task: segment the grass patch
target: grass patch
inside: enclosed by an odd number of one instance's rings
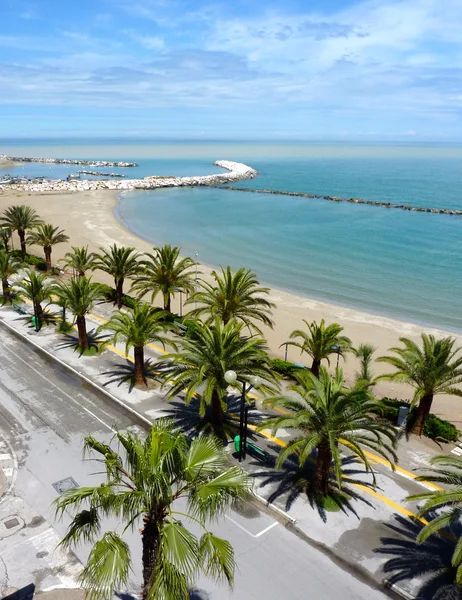
[[[100,354],[101,354],[102,350],[99,346],[93,345],[90,346],[82,351],[79,346],[76,347],[76,351],[80,352],[81,357],[82,356],[96,356]]]
[[[73,324],[67,321],[63,322],[64,321],[61,321],[56,329],[57,334],[58,333],[68,333],[72,331],[73,329]]]
[[[322,508],[327,512],[337,512],[341,510],[343,506],[351,499],[347,494],[335,493],[331,493],[323,498],[321,504]]]

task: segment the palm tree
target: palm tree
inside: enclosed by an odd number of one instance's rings
[[[0,248],[0,276],[2,287],[3,304],[8,304],[11,300],[11,295],[8,278],[17,273],[20,265],[20,261],[6,251]]]
[[[275,304],[261,296],[269,293],[269,288],[261,287],[254,273],[248,269],[240,268],[234,275],[229,266],[225,269],[221,266],[221,275],[215,271],[211,272],[215,280],[215,286],[206,282],[201,282],[202,289],[191,296],[185,304],[198,303],[203,305],[191,311],[191,315],[199,317],[205,314],[212,322],[217,315],[226,324],[232,319],[240,320],[260,334],[262,333],[252,321],[257,320],[272,328],[273,322],[270,317]]]
[[[317,377],[319,376],[321,361],[325,358],[330,365],[329,357],[334,353],[344,357],[345,353],[351,350],[351,341],[348,337],[340,335],[343,329],[339,324],[335,323],[326,326],[323,318],[319,325],[314,321],[310,323],[304,319],[308,332],[298,329],[293,331],[290,335],[290,339],[300,338],[300,341],[287,343],[301,349],[301,351],[309,355],[312,359],[311,372]]]
[[[185,391],[185,400],[188,404],[196,394],[200,392],[200,416],[204,417],[208,406],[211,406],[212,429],[219,435],[223,436],[224,413],[227,409],[227,383],[225,379],[225,372],[233,369],[241,379],[248,380],[252,376],[259,376],[265,383],[261,389],[275,392],[273,385],[275,378],[265,346],[265,340],[257,337],[242,337],[242,331],[244,324],[231,321],[225,325],[217,318],[213,324],[204,324],[189,338],[183,338],[181,343],[183,348],[181,352],[171,353],[165,356],[158,366],[164,378],[164,385],[170,385],[169,396],[173,397]]]
[[[50,272],[52,268],[51,258],[52,246],[69,241],[69,237],[65,235],[63,230],[58,231],[59,227],[54,227],[50,224],[46,223],[42,223],[36,226],[36,230],[30,233],[27,238],[27,243],[29,244],[42,246],[44,251],[47,272]]]
[[[17,205],[6,208],[2,217],[0,217],[0,221],[10,229],[17,232],[20,240],[23,257],[26,255],[26,231],[35,227],[42,222],[38,216],[35,210],[28,206],[22,205]]]
[[[250,496],[251,480],[237,465],[230,467],[227,454],[218,441],[210,437],[200,436],[190,443],[183,433],[175,429],[171,421],[159,420],[153,425],[145,440],[132,432],[116,432],[117,449],[90,436],[85,437],[84,450],[105,465],[106,483],[71,489],[62,494],[55,502],[57,514],[62,515],[73,509],[77,512],[61,544],[65,547],[76,546],[81,542],[90,542],[93,546],[81,576],[81,580],[90,600],[111,600],[115,589],[122,589],[128,582],[132,561],[128,544],[122,536],[127,527],[141,532],[142,552],[143,600],[187,600],[198,573],[232,584],[235,566],[233,548],[229,542],[214,535],[207,527],[207,523],[225,514],[239,501],[244,501]],[[100,536],[102,519],[108,517],[123,527],[122,531],[108,531]],[[194,526],[194,533],[187,528],[191,522]],[[184,506],[187,513],[178,511]],[[202,535],[197,537],[198,529]]]
[[[141,269],[139,258],[139,253],[135,252],[135,248],[125,247],[119,247],[115,244],[107,250],[100,248],[101,254],[95,255],[95,267],[111,275],[114,279],[116,294],[115,302],[120,310],[122,306],[123,290],[124,280],[127,278],[133,278],[139,274]]]
[[[119,311],[113,315],[108,322],[100,326],[97,332],[111,331],[112,335],[109,341],[112,343],[117,343],[121,337],[126,341],[126,347],[125,351],[127,355],[132,346],[134,349],[134,371],[136,384],[140,385],[147,384],[144,368],[144,347],[149,343],[156,342],[160,342],[164,347],[167,340],[163,334],[169,326],[165,321],[165,312],[155,308],[146,303],[140,303],[135,305],[133,311],[129,314]]]
[[[429,468],[426,474],[418,477],[417,480],[441,484],[449,488],[430,491],[407,497],[408,501],[426,501],[419,511],[419,517],[430,513],[433,517],[420,532],[417,538],[418,543],[422,543],[433,534],[455,525],[460,525],[462,514],[462,458],[448,455],[435,455],[430,460],[430,465],[436,465],[436,468]],[[452,558],[452,566],[457,568],[456,582],[462,585],[462,537],[460,537],[455,547]],[[436,516],[438,509],[446,509]]]
[[[370,386],[374,385],[374,378],[371,367],[373,360],[373,355],[376,349],[372,344],[360,344],[357,348],[353,349],[355,356],[360,359],[360,370],[355,373],[355,383],[358,385],[365,385]]]
[[[14,285],[14,289],[20,297],[24,297],[32,302],[34,309],[34,314],[38,322],[38,328],[41,328],[43,321],[43,309],[41,303],[51,299],[52,294],[56,292],[56,285],[54,282],[47,280],[47,275],[30,270],[27,273],[27,277]]]
[[[154,254],[147,254],[147,260],[142,260],[141,264],[143,268],[143,272],[136,277],[132,290],[138,292],[139,297],[147,294],[151,294],[151,302],[154,302],[156,296],[160,293],[163,297],[164,310],[171,312],[171,297],[179,290],[192,293],[194,290],[194,282],[193,273],[190,269],[197,264],[189,257],[179,259],[180,247],[172,247],[167,244],[160,248],[153,248]]]
[[[379,376],[378,379],[408,383],[415,389],[412,405],[418,403],[416,419],[411,431],[421,436],[431,408],[434,396],[440,394],[448,394],[462,396],[462,390],[454,386],[462,382],[462,356],[456,357],[461,348],[454,348],[455,339],[450,337],[438,340],[432,335],[422,334],[422,348],[416,343],[404,337],[399,339],[403,346],[389,349],[398,356],[387,356],[379,358],[378,361],[387,363],[396,368],[396,372]]]
[[[298,453],[301,467],[308,460],[312,452],[317,449],[314,483],[315,494],[322,499],[329,493],[329,478],[332,467],[339,487],[342,481],[342,457],[339,447],[343,446],[363,462],[367,471],[373,474],[371,465],[363,448],[369,448],[387,459],[395,460],[396,434],[391,424],[371,416],[371,410],[376,407],[377,401],[363,388],[345,389],[342,369],[336,369],[335,376],[331,377],[325,368],[321,365],[318,379],[312,372],[304,371],[296,375],[298,382],[290,386],[288,390],[296,394],[274,397],[265,401],[266,406],[279,407],[290,413],[282,416],[268,419],[262,427],[272,427],[274,435],[280,428],[296,430],[300,433],[281,450],[276,464],[279,469],[291,453]]]
[[[9,246],[11,239],[12,234],[12,230],[10,228],[6,227],[0,227],[0,240],[6,252],[9,252]]]
[[[65,269],[68,268],[73,269],[79,277],[85,276],[86,272],[89,271],[94,270],[95,266],[95,255],[88,252],[88,246],[84,247],[76,247],[72,246],[72,251],[66,253],[64,257],[60,262],[62,262]]]
[[[86,315],[91,311],[93,306],[96,301],[103,298],[103,291],[100,284],[91,282],[91,280],[85,277],[80,277],[76,279],[71,279],[68,284],[61,282],[56,287],[56,293],[60,298],[61,303],[65,303],[68,308],[74,313],[78,330],[79,342],[79,347],[82,352],[89,347],[88,336],[86,326]]]

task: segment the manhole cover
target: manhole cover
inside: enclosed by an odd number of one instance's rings
[[[70,489],[79,487],[77,482],[71,477],[67,477],[67,478],[61,480],[57,482],[53,483],[53,486],[58,493],[61,494]]]
[[[8,529],[10,529],[19,525],[19,521],[15,517],[4,522],[5,527]]]

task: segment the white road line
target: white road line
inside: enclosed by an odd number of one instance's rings
[[[36,369],[28,362],[23,359],[18,355],[10,350],[9,349],[10,354],[14,354],[20,361],[27,365],[28,369],[32,369],[36,373],[43,379],[48,383],[58,390],[58,391],[69,399],[74,403],[76,403],[75,399],[67,393]],[[77,403],[79,408],[81,408],[106,427],[111,431],[115,433],[115,430],[104,421],[98,417],[91,411],[81,404]]]
[[[13,473],[14,473],[14,469],[12,468],[4,468],[2,469],[6,477],[12,477]]]
[[[462,448],[458,447],[455,447],[452,451],[451,449],[451,453],[461,456],[459,455],[462,455]]]
[[[246,533],[250,536],[254,538],[257,537],[240,524],[233,519],[227,515],[226,514],[226,519],[227,519],[233,523],[233,524]]]
[[[260,532],[253,537],[257,538],[263,535],[279,524],[276,520],[275,522],[270,525]]]
[[[13,459],[11,458],[13,457],[9,454],[0,454],[0,461],[7,460]]]

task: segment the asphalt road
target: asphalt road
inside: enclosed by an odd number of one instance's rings
[[[52,484],[71,477],[80,485],[95,484],[101,477],[94,474],[95,464],[82,461],[81,451],[83,435],[90,434],[109,441],[115,427],[120,429],[138,428],[133,419],[106,398],[90,389],[75,376],[12,335],[0,326],[0,434],[4,435],[16,452],[19,464],[14,492],[30,507],[52,525],[59,537],[64,533],[68,520],[56,521],[51,504],[58,494]],[[321,600],[382,600],[390,596],[387,592],[371,587],[347,567],[295,535],[270,515],[252,506],[243,514],[234,513],[213,527],[214,532],[230,540],[234,547],[238,565],[233,592],[210,581],[199,581],[196,600],[219,600],[233,598],[241,600]],[[140,565],[140,546],[138,532],[128,535],[135,564]],[[24,584],[34,579],[34,566],[24,560]],[[75,553],[84,562],[89,548],[84,546]],[[138,566],[133,576],[134,586],[140,580]]]

